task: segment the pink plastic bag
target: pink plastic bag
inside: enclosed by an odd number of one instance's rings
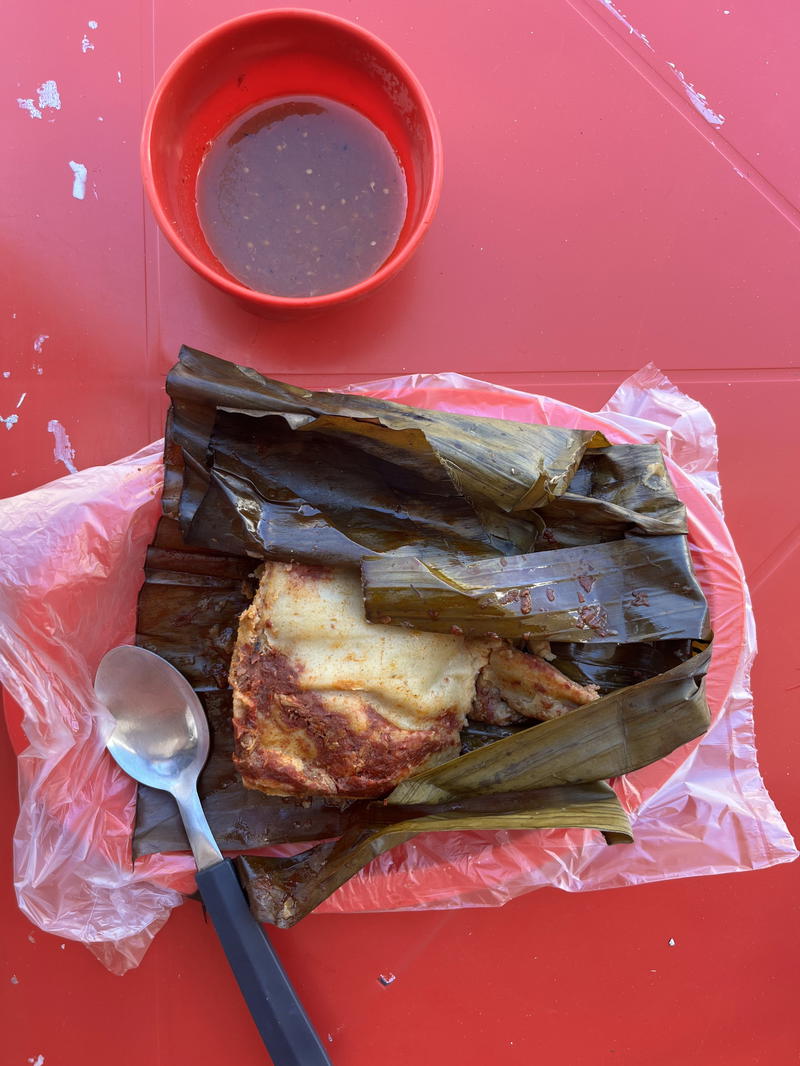
[[[613,443],[660,442],[677,491],[688,507],[694,566],[708,598],[716,646],[706,685],[713,722],[706,736],[614,784],[634,826],[635,844],[608,848],[593,831],[532,831],[426,834],[378,858],[325,902],[320,911],[345,912],[499,905],[536,887],[551,885],[570,891],[614,887],[676,877],[756,869],[797,858],[794,842],[763,786],[757,767],[748,676],[756,643],[749,597],[740,563],[722,517],[713,419],[701,405],[682,394],[652,366],[628,379],[597,415],[550,399],[505,389],[452,374],[405,377],[353,387],[353,391],[420,406],[578,428],[600,428]],[[144,554],[158,519],[162,471],[160,442],[110,466],[86,470],[0,504],[0,680],[21,707],[27,746],[19,758],[21,810],[14,841],[15,877],[19,906],[41,929],[83,942],[117,974],[137,964],[183,891],[191,890],[193,865],[189,856],[150,856],[131,867],[130,846],[136,788],[103,751],[110,717],[93,699],[92,681],[97,664],[107,648],[132,640]]]

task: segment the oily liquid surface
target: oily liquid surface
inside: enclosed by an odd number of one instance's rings
[[[343,289],[372,275],[392,252],[405,219],[407,196],[404,174],[386,135],[355,110],[325,98],[308,96],[279,99],[259,105],[239,117],[213,142],[199,170],[196,190],[198,215],[209,246],[231,275],[254,290],[285,297],[310,297]]]

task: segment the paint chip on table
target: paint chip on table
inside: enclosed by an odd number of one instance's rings
[[[42,110],[47,109],[61,110],[61,100],[56,81],[51,79],[44,82],[37,90],[39,106]]]
[[[19,983],[19,979],[16,974],[12,974],[10,980],[11,984],[16,985],[20,984]]]
[[[598,0],[602,5],[619,21],[628,29],[629,34],[635,36],[646,45],[647,48],[653,51],[653,47],[645,34],[636,29],[619,9],[609,0]]]
[[[81,43],[81,49],[84,54],[91,50],[95,50],[95,46],[90,40],[86,34],[84,34]]]
[[[68,435],[65,429],[58,420],[50,420],[48,424],[48,432],[54,435],[54,448],[53,453],[55,461],[62,462],[70,473],[78,473],[77,469],[74,463],[75,453]],[[62,951],[66,945],[61,944]]]
[[[17,98],[18,106],[22,109],[27,111],[32,118],[38,119],[42,119],[42,112],[36,107],[32,98]]]
[[[45,82],[37,88],[37,105],[32,98],[17,98],[18,106],[29,113],[30,117],[42,120],[44,109],[61,110],[61,99],[55,80],[50,79]]]
[[[88,172],[86,166],[82,163],[70,161],[69,166],[73,173],[73,182],[72,195],[75,199],[82,200],[85,198],[86,181]]]
[[[711,108],[705,95],[697,90],[693,84],[687,80],[683,72],[676,68],[675,63],[667,61],[669,66],[680,83],[689,101],[707,122],[717,127],[723,125],[725,121],[725,116],[717,113]]]
[[[668,944],[671,948],[672,947],[676,946],[676,942],[674,938],[670,937]]]
[[[96,20],[92,19],[90,20],[89,20],[87,24],[90,29],[95,30],[97,29],[99,24]]]
[[[32,1057],[28,1057],[27,1062],[33,1066],[44,1066],[45,1062],[45,1058],[43,1054],[38,1054],[35,1059]]]
[[[5,425],[6,430],[10,431],[13,427],[19,420],[19,416],[16,414],[12,414],[6,417],[0,416],[0,423]]]
[[[41,355],[42,352],[42,347],[45,341],[48,340],[50,335],[44,334],[38,336],[34,342],[33,347],[34,351]]]
[[[384,986],[388,986],[392,984],[396,979],[396,975],[391,972],[385,975],[381,973],[378,978],[379,982]]]

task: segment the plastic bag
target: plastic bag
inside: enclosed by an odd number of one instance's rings
[[[722,517],[714,423],[705,408],[681,393],[652,366],[628,379],[597,415],[556,401],[449,374],[405,377],[355,386],[351,390],[415,405],[568,427],[601,429],[613,443],[660,441],[676,488],[688,507],[690,540],[697,575],[708,597],[716,647],[706,685],[713,723],[707,735],[658,762],[613,783],[632,820],[636,843],[608,849],[591,831],[427,834],[377,859],[321,906],[319,911],[346,912],[498,905],[536,887],[550,885],[571,891],[614,887],[676,877],[754,869],[797,858],[794,842],[765,790],[757,768],[748,677],[756,643],[749,597],[740,563]],[[41,929],[86,943],[107,967],[118,974],[137,964],[173,906],[194,886],[191,856],[154,854],[132,865],[130,845],[136,788],[104,751],[110,716],[94,699],[91,679],[107,648],[132,640],[145,551],[159,516],[161,442],[106,467],[89,469],[0,504],[0,680],[21,708],[26,746],[19,758],[21,811],[14,842],[15,883],[20,907]]]

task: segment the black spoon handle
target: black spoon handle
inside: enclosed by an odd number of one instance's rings
[[[331,1066],[330,1061],[261,925],[253,918],[231,860],[225,861],[197,872],[197,883],[202,898],[254,1020],[275,1066]]]

